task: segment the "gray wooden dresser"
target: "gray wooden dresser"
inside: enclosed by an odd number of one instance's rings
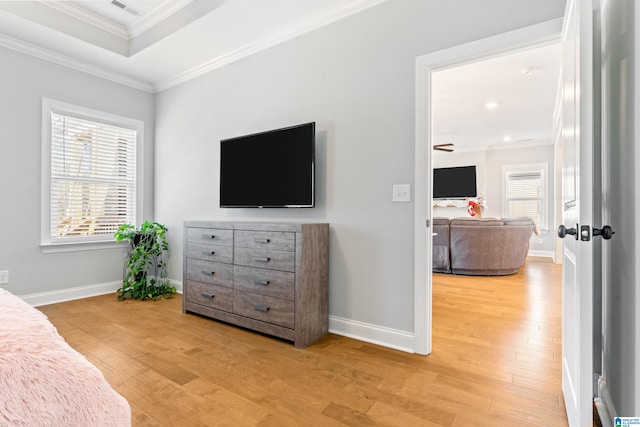
[[[328,332],[328,287],[329,223],[282,223],[189,221],[184,223],[183,312],[195,313],[292,341],[296,347],[303,348]]]

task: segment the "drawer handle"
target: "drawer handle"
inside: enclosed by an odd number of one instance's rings
[[[260,305],[254,305],[254,309],[257,311],[263,312],[265,313],[269,311],[269,307],[268,306]]]
[[[270,281],[266,280],[258,280],[254,281],[254,284],[258,285],[267,286],[270,284]]]
[[[217,237],[214,235],[204,235],[205,238],[215,239]]]
[[[270,258],[266,257],[263,257],[259,258],[255,258],[255,261],[258,262],[269,262],[270,260]]]
[[[259,243],[270,243],[270,239],[264,238],[254,238],[254,242]]]
[[[202,293],[201,292],[201,296],[202,296],[209,299],[213,299],[215,296],[214,294]]]
[[[215,253],[215,251],[204,251],[202,252],[206,255],[214,255]]]
[[[202,270],[202,273],[206,275],[210,275],[213,276],[215,273],[215,271],[208,271]]]

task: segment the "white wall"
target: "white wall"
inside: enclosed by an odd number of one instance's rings
[[[414,171],[415,58],[424,54],[562,16],[565,3],[552,0],[532,2],[525,0],[459,1],[390,0],[366,11],[262,52],[157,95],[156,124],[156,218],[170,227],[169,240],[174,249],[169,268],[170,277],[180,280],[182,276],[180,227],[185,220],[234,218],[321,220],[331,222],[329,315],[410,333],[413,329],[414,286],[413,279],[413,203],[392,203],[392,184],[413,183]],[[218,208],[218,155],[220,139],[297,123],[316,120],[318,136],[318,208],[305,210],[224,210]]]
[[[488,216],[503,217],[503,196],[502,192],[503,182],[503,166],[542,164],[547,164],[546,189],[550,203],[554,203],[554,196],[555,192],[553,176],[555,147],[551,143],[527,148],[504,149],[487,151],[486,157],[487,167],[486,181],[487,189],[486,197],[489,202]],[[546,229],[540,229],[541,236],[533,235],[530,244],[530,252],[538,252],[543,255],[553,257],[555,249],[555,220],[553,216],[553,206],[549,205],[546,210],[548,220]]]
[[[554,159],[555,151],[554,146],[550,143],[545,145],[537,145],[527,148],[500,149],[438,154],[432,157],[434,167],[444,167],[476,165],[477,169],[477,178],[478,194],[484,196],[487,206],[483,211],[483,217],[492,217],[499,218],[503,217],[503,166],[534,164],[548,164],[548,174],[546,178],[546,190],[550,196],[551,204],[555,203],[554,174]],[[530,251],[534,254],[553,257],[555,249],[555,222],[553,205],[549,205],[547,210],[548,218],[548,230],[541,230],[541,235],[532,235],[530,246]],[[434,208],[434,216],[451,216],[453,208]],[[466,216],[466,209],[460,207],[458,216]]]
[[[0,127],[2,134],[0,141],[0,255],[0,270],[10,270],[10,284],[4,288],[18,295],[25,295],[114,282],[122,279],[123,250],[117,249],[45,254],[40,250],[41,110],[44,97],[145,121],[145,150],[148,157],[145,162],[145,177],[144,212],[146,217],[152,217],[153,176],[154,100],[153,95],[7,49],[0,47]]]

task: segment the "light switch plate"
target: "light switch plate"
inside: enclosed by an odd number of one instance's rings
[[[7,270],[3,270],[5,271],[0,271],[0,285],[8,284],[9,282],[9,271]]]
[[[393,202],[411,202],[411,188],[410,184],[399,184],[393,186]]]

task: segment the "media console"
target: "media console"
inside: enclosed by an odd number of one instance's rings
[[[189,221],[184,223],[183,312],[191,312],[292,341],[296,347],[303,348],[328,332],[328,281],[329,223],[281,223]]]

